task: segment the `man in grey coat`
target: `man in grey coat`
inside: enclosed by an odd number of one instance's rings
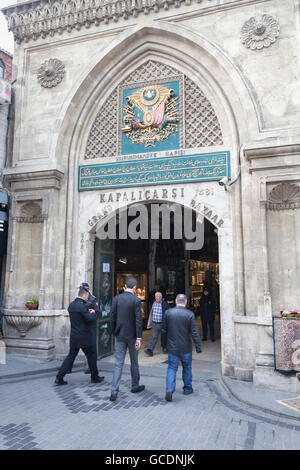
[[[166,380],[166,401],[172,401],[172,396],[176,387],[176,374],[178,369],[179,361],[181,361],[183,369],[182,376],[184,384],[183,389],[184,396],[193,393],[192,382],[192,347],[191,336],[194,341],[197,353],[201,353],[201,343],[197,327],[195,322],[194,313],[186,308],[187,300],[185,294],[178,294],[176,298],[176,307],[166,311],[164,318],[162,330],[164,334],[164,341],[168,351],[168,366]]]
[[[136,393],[141,392],[145,389],[145,385],[139,385],[140,377],[138,359],[138,351],[141,347],[142,335],[142,329],[141,300],[135,294],[137,282],[135,278],[129,278],[126,283],[124,293],[118,295],[114,298],[112,303],[110,321],[111,329],[115,337],[115,359],[114,370],[110,400],[114,402],[117,398],[127,347],[129,351],[131,366],[131,375],[132,383],[131,392]]]

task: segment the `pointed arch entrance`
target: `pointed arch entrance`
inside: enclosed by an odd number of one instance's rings
[[[181,26],[154,24],[148,27],[137,27],[127,30],[114,39],[107,48],[96,52],[91,59],[90,69],[84,74],[76,92],[62,105],[62,123],[55,148],[57,158],[67,154],[68,181],[66,191],[66,228],[64,269],[64,305],[68,304],[73,288],[83,277],[93,284],[94,227],[100,219],[120,206],[125,206],[134,200],[147,202],[159,199],[176,201],[190,207],[213,223],[218,232],[221,286],[220,300],[222,311],[222,370],[224,374],[234,375],[235,352],[234,315],[242,313],[244,308],[242,228],[240,210],[241,204],[240,183],[235,184],[235,190],[226,194],[216,181],[171,181],[128,186],[117,188],[108,185],[94,190],[78,191],[78,169],[80,165],[126,162],[128,155],[109,155],[108,149],[102,156],[97,157],[97,145],[103,139],[89,140],[101,120],[107,123],[110,113],[106,119],[100,111],[120,85],[150,61],[161,64],[177,71],[183,78],[188,77],[199,93],[204,95],[214,112],[221,130],[223,146],[215,141],[211,147],[202,141],[196,151],[227,150],[230,154],[230,171],[232,175],[238,173],[240,140],[244,141],[252,131],[257,132],[259,125],[254,100],[239,72],[225,54],[200,35],[191,33]],[[123,124],[120,111],[115,122],[115,134],[120,133]],[[192,127],[192,119],[185,119]],[[127,200],[121,200],[127,191]],[[183,132],[182,140],[189,132]],[[160,196],[155,195],[155,191],[160,191]],[[184,195],[180,197],[182,187]],[[135,161],[141,158],[138,154]],[[172,198],[172,190],[176,196]]]
[[[109,314],[112,297],[118,294],[128,277],[136,276],[138,283],[138,294],[142,301],[142,310],[144,322],[144,342],[142,346],[146,346],[148,334],[146,330],[147,320],[152,302],[153,291],[155,284],[159,284],[170,306],[174,305],[176,294],[185,293],[188,298],[188,306],[197,316],[200,301],[205,285],[210,288],[216,304],[214,322],[214,331],[216,342],[213,352],[213,360],[221,359],[224,339],[228,342],[228,335],[232,332],[227,328],[224,333],[224,325],[228,314],[224,292],[233,296],[233,282],[228,283],[219,263],[222,247],[222,243],[226,242],[226,254],[228,254],[228,243],[226,235],[227,222],[220,218],[213,208],[202,205],[195,197],[189,207],[183,202],[174,204],[174,200],[166,201],[158,200],[144,200],[139,204],[126,204],[101,218],[93,227],[91,231],[94,242],[94,266],[93,281],[94,293],[99,299],[103,314],[98,327],[98,344],[100,357],[113,352],[113,343],[109,323]],[[192,213],[193,222],[203,226],[204,234],[203,246],[196,250],[186,250],[184,244],[184,217],[182,221],[182,238],[174,239],[174,221],[171,216],[170,239],[163,239],[161,234],[162,228],[160,224],[160,234],[158,239],[151,239],[151,222],[150,209],[157,205],[161,206],[166,204],[172,207],[177,204],[181,209],[183,214],[184,209]],[[99,240],[101,226],[104,233],[107,228],[108,221],[112,221],[116,216],[116,226],[118,226],[120,212],[128,211],[132,207],[137,208],[141,205],[148,208],[148,224],[147,229],[148,239],[145,235],[145,230],[137,229],[143,232],[144,239],[136,239],[124,238],[124,226],[123,230],[123,239],[119,238],[119,229],[115,231],[116,239]],[[127,217],[128,228],[127,237],[130,232],[129,227],[136,217]],[[200,316],[197,321],[200,333],[203,337],[203,330]],[[222,310],[225,318],[223,325]],[[208,328],[209,341],[211,332]],[[162,359],[159,354],[157,360]],[[208,218],[204,215],[206,211]]]

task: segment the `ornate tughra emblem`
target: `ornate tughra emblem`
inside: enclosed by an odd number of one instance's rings
[[[155,147],[156,143],[167,140],[171,134],[178,132],[179,122],[179,99],[174,90],[162,85],[150,85],[133,92],[130,96],[126,96],[127,105],[124,106],[123,113],[123,126],[122,131],[132,144],[142,144],[145,148],[150,147]]]

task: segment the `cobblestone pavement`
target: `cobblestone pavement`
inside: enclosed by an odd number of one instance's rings
[[[112,373],[112,364],[100,362],[101,375],[104,369],[105,381],[99,384],[91,384],[88,375],[78,371],[66,376],[68,386],[54,387],[54,372],[37,376],[7,379],[0,382],[1,417],[0,426],[0,449],[74,449],[137,450],[141,449],[160,450],[228,449],[247,450],[257,449],[296,450],[300,449],[300,420],[295,417],[266,412],[261,409],[245,405],[231,395],[221,379],[215,372],[215,365],[203,371],[195,371],[193,384],[195,392],[187,397],[183,395],[180,369],[177,378],[177,388],[172,401],[167,403],[164,399],[166,364],[161,364],[151,369],[144,367],[141,374],[141,383],[146,386],[145,391],[137,394],[131,394],[129,368],[125,366],[117,402],[109,402]]]

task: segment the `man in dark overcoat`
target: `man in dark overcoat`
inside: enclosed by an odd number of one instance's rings
[[[95,310],[96,315],[97,314],[96,318],[93,322],[93,324],[91,327],[93,334],[94,342],[94,346],[96,354],[97,356],[97,319],[99,318],[100,312],[100,308],[96,298],[91,292],[89,287],[89,283],[83,282],[79,287],[79,289],[82,288],[89,292],[88,303],[90,304],[90,308]],[[90,369],[88,367],[84,374],[88,374],[90,373]]]
[[[97,314],[88,301],[89,293],[85,288],[79,288],[78,297],[69,305],[68,310],[70,317],[71,328],[70,339],[70,350],[68,355],[65,359],[57,374],[55,382],[56,385],[65,385],[68,383],[64,379],[65,374],[71,370],[76,357],[81,348],[87,359],[91,374],[91,383],[98,383],[103,381],[104,377],[99,377],[97,363],[97,354],[95,348],[95,342],[93,330],[95,321],[97,318]]]

